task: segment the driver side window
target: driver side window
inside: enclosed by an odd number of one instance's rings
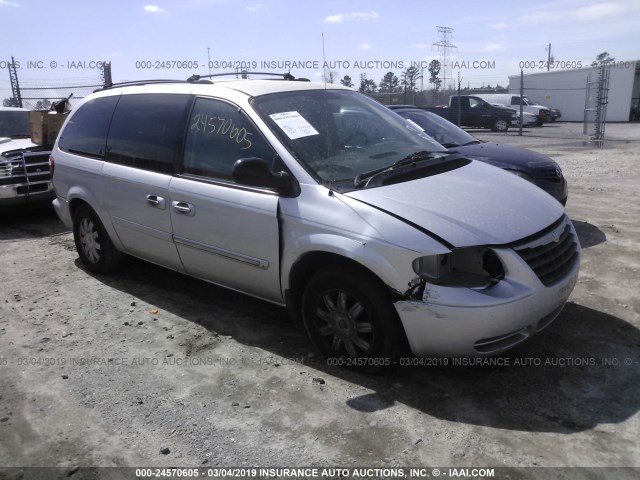
[[[232,180],[232,167],[238,159],[253,157],[263,158],[270,167],[274,156],[271,149],[246,115],[237,107],[222,101],[204,98],[198,98],[190,115],[185,145],[183,165],[185,173],[217,178],[225,180]]]

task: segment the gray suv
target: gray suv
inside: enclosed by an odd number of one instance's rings
[[[375,368],[395,363],[406,343],[415,355],[484,356],[506,351],[549,325],[561,311],[576,282],[581,252],[574,229],[561,204],[529,182],[496,168],[447,151],[415,125],[362,94],[344,87],[297,81],[286,75],[284,80],[238,80],[142,83],[108,88],[85,98],[66,121],[52,153],[57,214],[72,229],[81,261],[90,272],[106,273],[118,267],[126,254],[287,307],[294,316],[301,319],[314,345],[336,364],[359,368]]]

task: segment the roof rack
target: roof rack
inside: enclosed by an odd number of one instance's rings
[[[212,83],[207,78],[237,75],[263,75],[280,77],[284,80],[291,81],[311,81],[306,78],[296,78],[288,72],[284,73],[263,72],[243,71],[235,71],[233,72],[221,73],[205,75],[200,75],[194,74],[185,80],[171,79],[157,79],[139,80],[116,83],[111,83],[95,90],[93,93],[118,87],[143,85],[152,84],[175,83]]]
[[[94,93],[112,88],[126,86],[131,86],[151,84],[170,83],[184,83],[184,80],[168,79],[150,79],[146,80],[139,80],[107,84],[103,87],[94,90]]]
[[[262,75],[282,77],[283,80],[294,81],[310,81],[305,78],[297,78],[292,75],[288,72],[284,73],[262,72],[243,71],[236,71],[232,72],[221,73],[205,75],[200,75],[194,74],[186,80],[191,83],[196,82],[202,79],[225,76],[238,75]]]

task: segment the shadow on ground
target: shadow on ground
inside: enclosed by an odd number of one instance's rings
[[[448,359],[445,367],[440,359],[426,359],[424,365],[397,367],[380,375],[364,374],[328,366],[320,358],[304,362],[322,372],[330,389],[332,377],[338,377],[376,392],[350,398],[346,403],[356,411],[372,412],[402,403],[434,417],[450,421],[511,430],[568,433],[587,430],[601,424],[622,422],[637,413],[640,406],[640,330],[620,318],[570,302],[559,317],[546,330],[505,355],[493,359],[494,366],[468,366],[460,359]],[[242,344],[259,348],[284,359],[305,358],[312,349],[301,325],[290,320],[283,308],[140,261],[132,259],[127,268],[115,276],[97,277],[105,284],[202,326],[215,333],[230,336]]]
[[[575,228],[582,248],[584,249],[606,242],[607,240],[606,234],[596,226],[587,222],[579,221],[571,219]]]
[[[21,206],[0,212],[0,241],[41,238],[42,237],[64,233],[70,231],[58,218],[52,206],[25,207]]]

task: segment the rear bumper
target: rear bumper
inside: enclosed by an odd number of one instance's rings
[[[58,196],[52,203],[55,211],[60,219],[68,228],[73,229],[73,223],[70,212],[69,207],[68,201]]]

